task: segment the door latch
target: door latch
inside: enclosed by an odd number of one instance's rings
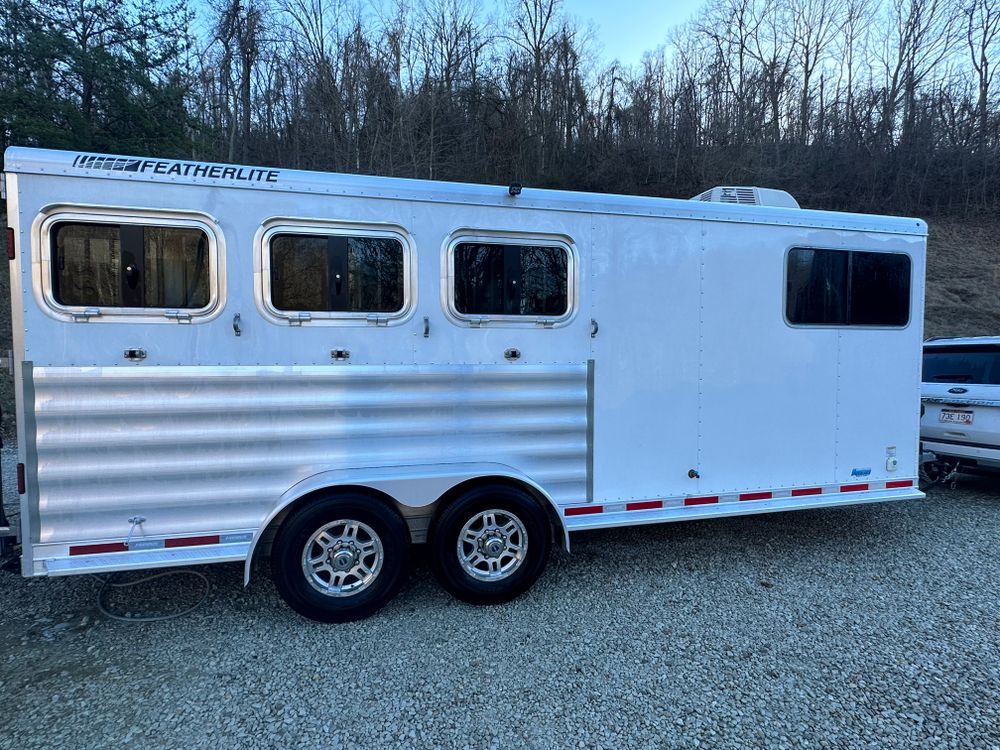
[[[97,317],[102,315],[101,310],[96,307],[91,307],[83,310],[73,311],[71,314],[74,320],[78,322],[87,322],[92,317]]]
[[[146,521],[146,518],[141,516],[136,515],[128,519],[128,521],[131,525],[130,529],[124,544],[125,548],[129,548],[131,539],[136,528]]]

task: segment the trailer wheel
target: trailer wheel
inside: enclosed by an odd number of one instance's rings
[[[292,513],[281,526],[275,539],[271,563],[273,580],[281,596],[292,609],[308,618],[323,622],[345,622],[365,618],[380,609],[395,595],[402,583],[409,551],[409,540],[405,522],[395,511],[365,496],[336,494],[318,498]]]
[[[509,601],[526,591],[540,576],[547,562],[551,546],[551,530],[546,514],[531,495],[514,487],[498,484],[476,487],[461,495],[444,510],[432,528],[430,540],[432,566],[443,586],[457,598],[472,604],[495,604]]]

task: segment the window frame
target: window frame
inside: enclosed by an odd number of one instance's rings
[[[413,315],[416,307],[416,279],[415,246],[407,230],[397,224],[280,217],[275,217],[261,223],[254,240],[254,255],[255,297],[259,312],[272,323],[282,325],[359,326],[392,326],[404,323]],[[274,306],[271,297],[271,239],[278,234],[294,234],[314,236],[358,236],[395,239],[401,243],[403,255],[403,307],[397,312],[299,311],[282,310]]]
[[[478,229],[460,229],[450,234],[445,243],[442,274],[445,283],[441,284],[442,307],[451,322],[464,327],[557,328],[567,325],[577,314],[579,294],[579,261],[575,243],[566,235]],[[459,312],[456,305],[455,255],[458,245],[468,243],[548,247],[560,247],[567,255],[567,312],[557,316],[548,315],[470,314]]]
[[[908,329],[913,324],[914,284],[914,260],[912,254],[902,250],[878,250],[867,247],[828,246],[796,243],[786,248],[782,258],[782,280],[780,300],[782,318],[787,326],[796,329],[849,330],[889,330],[900,331]],[[885,255],[899,255],[905,257],[909,263],[910,281],[907,314],[907,321],[905,325],[834,323],[836,324],[808,323],[796,323],[791,321],[788,316],[789,256],[795,250],[810,250],[852,253],[858,252]],[[850,264],[848,264],[848,283],[850,283]]]
[[[221,314],[226,301],[225,242],[217,220],[202,212],[74,204],[49,206],[40,211],[33,224],[33,286],[39,307],[54,318],[67,322],[134,322],[175,324],[180,323],[196,324],[209,322]],[[208,274],[209,298],[207,304],[199,308],[133,307],[66,305],[56,300],[53,279],[53,228],[64,223],[76,224],[121,225],[194,229],[204,232],[208,240]]]

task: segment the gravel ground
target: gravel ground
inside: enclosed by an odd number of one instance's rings
[[[505,606],[479,609],[455,602],[434,583],[424,560],[417,559],[409,584],[385,610],[365,622],[327,627],[300,618],[284,607],[265,576],[244,590],[239,564],[202,568],[212,585],[207,601],[185,618],[147,625],[106,620],[94,607],[98,583],[83,577],[28,580],[0,571],[0,748],[184,747],[657,748],[1000,748],[1000,633],[997,628],[1000,581],[1000,481],[968,479],[955,490],[937,489],[923,502],[668,525],[576,535],[572,555],[556,554],[539,584],[522,599]],[[168,577],[114,596],[110,603],[123,608],[194,602],[199,594],[197,579]],[[5,497],[12,497],[10,457],[5,454]]]

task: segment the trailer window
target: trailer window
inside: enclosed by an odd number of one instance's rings
[[[794,248],[788,253],[787,270],[786,313],[788,321],[795,325],[840,326],[875,326],[904,327],[909,322],[911,265],[909,257],[903,254],[802,248]]]
[[[197,228],[119,224],[61,222],[54,225],[50,234],[52,259],[52,290],[54,299],[61,305],[106,308],[170,308],[195,309],[207,307],[210,298],[208,238],[205,232]]]
[[[404,249],[402,243],[395,238],[336,235],[289,234],[274,234],[270,240],[270,289],[272,306],[279,311],[382,313],[397,313],[404,308]]]
[[[454,304],[457,311],[464,315],[512,315],[560,317],[566,314],[569,308],[568,287],[568,252],[564,247],[469,242],[456,244],[454,252]]]

